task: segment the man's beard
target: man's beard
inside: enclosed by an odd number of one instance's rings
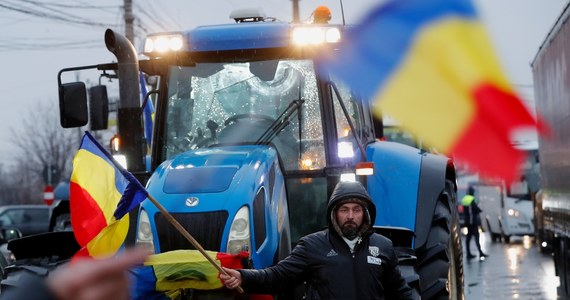
[[[361,226],[357,226],[355,222],[350,221],[346,221],[341,227],[341,231],[344,237],[345,237],[350,240],[352,240],[356,238]]]

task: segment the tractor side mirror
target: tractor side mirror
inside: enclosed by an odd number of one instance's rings
[[[108,128],[109,103],[106,86],[102,85],[97,85],[89,88],[89,111],[90,129],[94,131],[95,130],[103,130]]]
[[[72,83],[59,84],[59,95],[60,117],[60,123],[63,128],[69,128],[80,127],[86,125],[88,121],[87,100],[87,96],[85,84],[82,82],[72,82]]]

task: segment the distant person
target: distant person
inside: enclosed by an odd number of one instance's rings
[[[314,10],[313,15],[313,23],[316,24],[328,24],[331,18],[331,12],[329,8],[325,6],[319,6]]]
[[[149,252],[138,249],[129,251],[116,257],[101,260],[87,259],[80,259],[72,263],[58,268],[45,279],[29,273],[19,279],[19,286],[3,290],[0,295],[0,300],[20,300],[25,299],[44,300],[130,300],[129,290],[128,269],[144,262]]]
[[[480,245],[479,236],[479,228],[481,225],[481,221],[480,214],[482,211],[478,205],[474,195],[474,188],[470,186],[467,193],[462,200],[462,204],[464,207],[464,214],[465,224],[468,230],[466,241],[466,245],[467,259],[472,259],[477,256],[472,255],[470,247],[470,242],[473,237],[475,239],[475,243],[479,252],[479,257],[482,258],[489,256],[483,252]]]
[[[373,232],[372,226],[375,220],[376,208],[370,197],[362,185],[357,182],[339,182],[335,188],[329,201],[327,211],[329,228],[303,237],[292,251],[291,255],[271,267],[262,270],[248,269],[236,270],[224,268],[229,275],[219,275],[226,287],[232,289],[242,286],[245,291],[257,293],[276,293],[289,286],[305,281],[309,284],[305,299],[341,299],[345,300],[386,299],[413,299],[412,292],[397,267],[398,260],[391,241],[383,236]]]

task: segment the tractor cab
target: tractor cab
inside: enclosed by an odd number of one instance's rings
[[[343,173],[354,178],[355,163],[364,159],[364,146],[374,140],[371,115],[367,107],[341,82],[325,73],[319,72],[316,54],[333,50],[344,28],[336,26],[296,25],[279,22],[245,21],[263,19],[255,16],[248,17],[241,14],[237,24],[203,27],[185,33],[150,36],[146,41],[145,53],[154,61],[163,61],[160,76],[158,110],[163,112],[156,117],[158,138],[153,145],[153,166],[188,151],[196,153],[240,145],[266,145],[275,148],[286,182],[289,207],[296,207],[290,212],[292,241],[296,242],[301,236],[318,230],[326,225],[325,213],[328,196]],[[174,46],[160,52],[156,47],[166,39]]]

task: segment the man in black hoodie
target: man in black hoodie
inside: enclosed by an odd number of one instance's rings
[[[303,237],[292,251],[291,255],[274,266],[260,270],[245,269],[241,270],[225,269],[228,275],[219,275],[227,288],[234,289],[241,285],[246,292],[273,293],[293,284],[307,281],[309,285],[306,299],[413,299],[412,292],[397,268],[398,259],[390,240],[373,232],[372,226],[376,216],[376,208],[364,187],[359,182],[339,182],[335,188],[329,201],[327,211],[329,228]]]

